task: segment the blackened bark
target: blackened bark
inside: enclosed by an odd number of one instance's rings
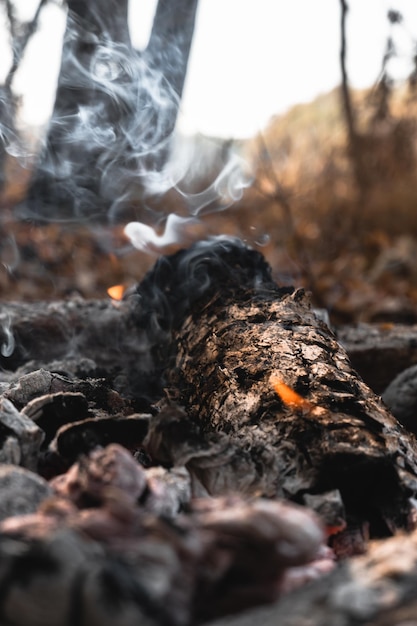
[[[417,490],[417,447],[413,436],[404,431],[382,403],[353,370],[346,353],[328,327],[315,316],[303,291],[282,289],[272,282],[269,269],[260,255],[236,241],[224,239],[198,245],[161,262],[142,284],[142,298],[152,283],[159,298],[150,309],[143,308],[142,315],[150,316],[154,327],[172,325],[176,359],[168,374],[168,396],[186,409],[184,419],[163,412],[149,438],[150,453],[157,457],[160,450],[165,461],[184,463],[211,494],[234,492],[272,497],[285,497],[301,503],[307,493],[321,494],[338,489],[344,502],[348,523],[369,522],[372,535],[388,534],[395,527],[408,527],[409,497]],[[172,439],[174,420],[183,437]],[[188,435],[194,446],[185,445]],[[169,352],[160,353],[165,362]]]

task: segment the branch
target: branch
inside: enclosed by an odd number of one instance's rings
[[[6,0],[6,6],[9,23],[10,31],[12,37],[13,47],[13,59],[11,67],[5,79],[5,86],[9,89],[11,88],[12,82],[21,62],[26,47],[32,36],[37,30],[40,14],[42,9],[49,0],[41,0],[33,18],[26,26],[21,40],[19,40],[17,33],[17,21],[14,12],[14,8],[10,0]]]
[[[180,99],[182,95],[194,30],[198,4],[198,0],[177,0],[174,8],[171,0],[159,0],[156,11],[149,41],[146,51],[146,56],[151,66],[162,71],[164,77]]]

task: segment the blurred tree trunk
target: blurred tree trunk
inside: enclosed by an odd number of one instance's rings
[[[33,17],[28,23],[21,23],[17,18],[14,5],[10,0],[3,0],[4,5],[7,18],[8,28],[11,45],[12,62],[5,79],[4,84],[0,85],[0,193],[2,193],[7,182],[6,163],[7,165],[7,153],[11,151],[11,143],[17,147],[21,139],[16,124],[16,111],[18,107],[18,99],[12,89],[13,81],[28,44],[33,34],[36,32],[41,12],[48,0],[40,0]]]
[[[175,0],[173,9],[173,0],[159,0],[155,14],[153,25],[148,45],[144,55],[148,65],[157,71],[161,71],[176,97],[174,101],[174,112],[167,120],[167,124],[164,133],[166,137],[171,135],[174,130],[179,108],[179,104],[182,97],[191,45],[194,31],[198,0]],[[159,169],[167,158],[169,154],[169,149],[166,145],[158,154],[153,155],[153,167]]]
[[[38,164],[28,196],[28,205],[33,217],[40,218],[109,217],[111,210],[116,215],[120,203],[128,204],[134,187],[136,192],[143,186],[148,170],[161,169],[169,153],[169,140],[175,125],[184,83],[194,28],[198,0],[159,0],[148,47],[141,53],[133,49],[128,28],[128,0],[68,0],[68,14],[61,66],[53,114],[47,133],[46,144]]]
[[[348,142],[349,152],[352,164],[353,172],[359,192],[362,197],[366,194],[369,184],[366,172],[366,169],[362,153],[361,138],[357,128],[355,112],[350,93],[347,69],[346,65],[347,51],[346,21],[349,8],[346,0],[340,0],[341,8],[341,26],[340,30],[341,34],[340,61],[342,80],[341,89],[342,103],[345,119],[348,137]]]
[[[10,145],[17,137],[17,133],[15,125],[15,119],[16,101],[8,84],[0,85],[0,193],[3,193],[7,180],[6,167],[7,159],[7,155]]]

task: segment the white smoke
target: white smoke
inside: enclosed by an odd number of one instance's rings
[[[184,218],[174,214],[169,214],[167,218],[163,232],[159,235],[155,229],[141,222],[129,222],[124,229],[126,235],[136,249],[151,254],[162,254],[167,247],[174,244],[181,244],[188,240],[187,227],[197,222],[192,218]]]
[[[11,321],[10,316],[7,316],[5,320],[2,322],[1,326],[4,336],[4,340],[0,347],[0,353],[5,357],[9,357],[13,354],[15,347],[15,341],[11,326]]]

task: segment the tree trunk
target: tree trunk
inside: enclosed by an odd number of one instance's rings
[[[175,11],[173,11],[172,3],[168,0],[159,0],[156,11],[150,37],[145,56],[151,65],[163,72],[165,78],[180,100],[183,91],[194,29],[197,10],[198,0],[176,0],[175,5]]]
[[[80,217],[117,219],[122,211],[131,205],[131,199],[145,184],[149,173],[161,168],[168,155],[168,142],[174,128],[188,61],[198,0],[159,3],[148,48],[142,54],[132,49],[128,27],[128,0],[93,0],[89,2],[70,0],[62,61],[53,115],[48,131],[45,149],[42,154],[28,196],[29,209],[39,218],[69,218]]]
[[[174,11],[170,0],[158,0],[158,2],[148,46],[144,53],[144,59],[154,71],[161,74],[167,89],[167,97],[171,97],[172,107],[172,113],[163,120],[163,126],[160,131],[159,149],[149,155],[147,161],[147,167],[152,171],[159,171],[169,157],[170,148],[169,139],[174,131],[180,103],[182,97],[195,24],[198,0],[176,0]]]
[[[346,22],[348,7],[346,0],[340,0],[341,8],[341,37],[340,62],[342,78],[341,93],[343,109],[346,123],[348,138],[348,144],[354,177],[362,200],[364,199],[369,187],[369,181],[367,175],[366,166],[362,154],[362,148],[359,134],[356,125],[355,114],[350,92],[346,63],[347,51]]]
[[[7,175],[6,171],[7,155],[10,144],[18,142],[18,135],[15,124],[16,101],[9,86],[5,85],[0,85],[0,195],[4,190],[5,185],[7,182]]]

